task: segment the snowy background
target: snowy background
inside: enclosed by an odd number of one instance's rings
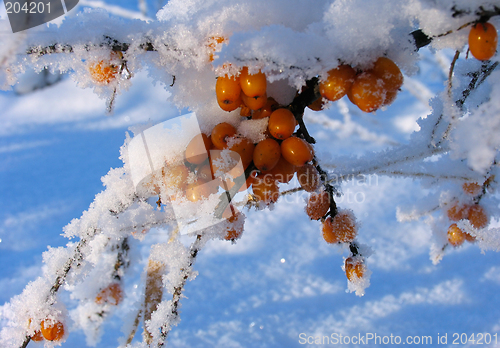
[[[439,336],[447,335],[450,346],[456,334],[490,333],[495,339],[500,333],[500,255],[492,251],[482,252],[476,245],[468,244],[456,249],[447,249],[443,260],[435,266],[430,259],[431,245],[440,243],[424,217],[418,221],[398,222],[397,209],[409,211],[415,202],[424,202],[433,191],[416,179],[378,176],[368,184],[349,182],[342,187],[344,194],[337,202],[340,207],[352,209],[361,223],[358,241],[372,248],[374,253],[368,260],[368,267],[373,273],[364,297],[347,292],[347,280],[341,267],[348,250],[326,244],[321,235],[319,223],[308,219],[303,211],[305,195],[284,196],[271,210],[248,210],[243,237],[234,244],[212,239],[198,256],[194,268],[200,274],[186,285],[181,310],[181,322],[169,335],[169,347],[302,347],[305,340],[335,334],[354,336],[370,334],[382,336],[431,336],[435,346]],[[7,322],[2,317],[5,303],[41,274],[42,254],[49,246],[64,246],[68,241],[61,236],[62,228],[75,218],[79,218],[103,187],[100,178],[112,168],[124,166],[118,158],[128,127],[147,122],[157,123],[186,113],[169,103],[169,91],[142,72],[134,76],[130,89],[118,95],[113,116],[106,115],[106,104],[90,88],[82,89],[68,76],[53,86],[22,95],[12,91],[0,92],[0,257],[0,327]],[[364,114],[344,98],[321,112],[306,111],[305,121],[316,140],[320,158],[365,154],[408,142],[411,133],[419,128],[416,121],[430,113],[429,98],[445,89],[449,64],[455,52],[446,50],[435,53],[426,48],[419,52],[418,71],[405,78],[404,88],[393,105],[375,114]],[[126,300],[105,323],[103,338],[97,347],[116,347],[124,326],[128,328],[136,302],[150,244],[169,239],[163,230],[151,230],[143,243],[135,242],[132,252],[143,256],[142,263],[130,265],[130,277],[125,277]],[[86,347],[84,333],[75,329],[61,347]],[[136,1],[107,1],[128,10],[125,15],[139,14]],[[64,291],[63,298],[70,311],[75,304]],[[5,19],[5,11],[2,7],[0,13]],[[149,17],[155,17],[151,7]],[[80,2],[95,5],[99,2]],[[33,347],[43,345],[32,342]]]

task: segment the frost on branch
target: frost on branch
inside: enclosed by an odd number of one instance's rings
[[[427,199],[410,207],[399,207],[399,220],[426,219],[435,236],[430,258],[437,262],[452,248],[471,241],[484,250],[499,250],[499,230],[488,226],[492,216],[499,216],[497,190],[498,119],[500,86],[497,56],[481,62],[467,56],[467,34],[478,21],[497,23],[500,11],[493,1],[411,1],[387,0],[382,2],[350,1],[319,1],[313,6],[302,1],[193,1],[172,0],[158,14],[158,20],[149,22],[116,18],[101,10],[86,11],[66,20],[60,27],[49,27],[50,35],[40,28],[9,41],[0,57],[0,85],[14,84],[16,76],[30,69],[69,72],[80,87],[92,89],[112,107],[115,99],[134,82],[134,75],[144,69],[168,90],[175,106],[195,111],[198,127],[195,131],[179,120],[172,132],[146,139],[146,134],[166,125],[136,128],[133,140],[127,137],[121,156],[124,167],[111,170],[103,179],[105,190],[97,195],[87,211],[64,228],[64,236],[73,240],[64,248],[50,248],[44,255],[44,273],[2,309],[9,323],[1,330],[0,341],[7,346],[26,346],[45,320],[60,321],[68,328],[71,321],[85,332],[88,344],[99,344],[101,324],[126,302],[135,316],[122,342],[139,346],[163,346],[172,328],[179,323],[184,284],[195,277],[195,258],[209,239],[222,239],[236,243],[244,231],[244,212],[238,208],[272,209],[283,196],[306,190],[317,200],[308,203],[308,216],[323,225],[323,238],[335,248],[339,245],[350,248],[343,269],[348,279],[348,290],[362,296],[370,282],[369,257],[372,250],[356,241],[363,231],[344,207],[337,207],[343,183],[361,175],[416,178],[429,193]],[[375,153],[345,156],[331,148],[332,159],[322,155],[308,127],[315,122],[332,129],[335,120],[303,117],[305,109],[318,110],[338,106],[346,118],[389,108],[404,85],[401,70],[408,76],[416,73],[420,47],[431,45],[434,50],[451,49],[458,51],[450,65],[448,85],[428,103],[433,111],[418,121],[419,128],[404,145],[381,137],[392,146]],[[130,290],[124,278],[135,276],[142,280],[139,300],[126,297]],[[201,161],[189,157],[186,148],[200,134]],[[66,311],[60,293],[64,289],[79,305]],[[150,243],[148,257],[137,250]],[[357,129],[367,137],[373,137],[373,131]],[[147,144],[147,152],[136,151],[138,145]],[[295,174],[300,185],[290,188]],[[233,80],[236,90],[225,89]],[[181,234],[187,234],[189,242],[181,241]],[[477,185],[477,191],[462,185]],[[258,84],[254,76],[265,76]]]

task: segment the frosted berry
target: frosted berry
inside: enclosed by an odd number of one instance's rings
[[[279,183],[286,183],[290,182],[293,178],[297,169],[296,166],[292,165],[281,156],[278,162],[271,170],[267,171],[263,171],[263,174],[270,175]]]
[[[104,85],[108,84],[115,79],[119,69],[118,63],[120,62],[122,56],[121,52],[112,52],[109,60],[102,60],[96,63],[90,63],[88,67],[90,75],[93,81],[98,84]]]
[[[178,191],[184,190],[187,184],[187,180],[190,172],[188,168],[185,165],[181,164],[179,165],[167,166],[162,169],[163,180],[166,187]]]
[[[473,183],[464,183],[462,186],[463,191],[469,195],[474,196],[476,196],[481,193],[482,189],[482,186],[476,183],[472,182]]]
[[[211,139],[212,143],[216,148],[221,150],[226,148],[228,139],[236,134],[236,128],[227,122],[223,122],[216,125],[213,129],[211,135]]]
[[[488,60],[492,58],[495,54],[497,48],[498,40],[498,35],[495,27],[490,23],[478,23],[472,27],[469,33],[468,44],[469,42],[469,49],[471,53],[476,59],[481,60]]]
[[[308,192],[312,192],[316,191],[319,187],[321,183],[320,176],[315,166],[311,164],[306,164],[303,166],[298,168],[297,173],[297,177],[300,184],[303,189]]]
[[[324,216],[325,216],[328,211],[330,207],[330,199],[328,191],[323,191],[318,193],[312,193],[309,198],[305,210],[310,219],[314,220],[318,220]]]
[[[462,245],[466,238],[465,235],[467,234],[461,230],[456,224],[452,224],[448,229],[447,235],[448,241],[448,243],[455,247]]]
[[[113,305],[117,305],[122,301],[123,297],[123,292],[119,283],[113,283],[99,292],[100,293],[96,296],[95,301],[97,304],[102,304],[107,303]]]
[[[346,275],[349,281],[352,282],[363,277],[364,273],[364,266],[365,268],[363,261],[361,257],[348,257],[345,261],[345,269]]]
[[[31,336],[31,340],[36,342],[40,342],[44,340],[44,338],[41,332],[41,330],[36,330],[34,334]],[[28,324],[29,327],[31,327],[32,320],[30,317]]]
[[[403,84],[404,79],[402,74],[399,68],[393,61],[385,57],[381,57],[374,63],[374,67],[370,71],[382,79],[384,83],[384,87],[389,91],[395,91],[399,89]]]
[[[335,101],[343,97],[351,87],[355,79],[356,72],[351,66],[347,65],[341,65],[336,68],[329,71],[327,78],[320,82],[319,86],[320,94],[325,98],[331,101]]]
[[[265,175],[264,176],[258,175],[255,179],[252,188],[253,192],[255,196],[258,200],[263,202],[266,204],[277,201],[279,197],[279,189],[278,185],[275,180]]]
[[[239,212],[234,212],[233,210],[233,214],[228,218],[228,221],[230,225],[227,230],[227,234],[224,236],[225,240],[229,240],[233,241],[240,238],[242,234],[244,229],[244,225],[242,220],[243,216],[243,214]]]
[[[482,206],[478,204],[474,204],[469,208],[467,217],[471,224],[471,225],[477,229],[480,229],[486,227],[488,223],[489,218],[486,212]]]
[[[38,330],[31,336],[31,340],[35,342],[40,342],[44,340],[44,338],[42,332],[39,330]]]
[[[53,322],[55,321],[44,320],[41,324],[41,332],[44,338],[49,341],[58,341],[62,339],[65,331],[63,323],[59,321]]]
[[[204,199],[208,198],[210,194],[216,193],[218,189],[218,182],[214,180],[215,181],[206,182],[201,179],[199,179],[195,182],[187,185],[186,190],[186,197],[189,201],[194,202]]]
[[[469,205],[461,203],[457,201],[452,203],[451,207],[447,210],[447,214],[448,218],[452,221],[458,221],[467,218],[469,207]]]
[[[245,95],[251,98],[264,95],[266,92],[267,88],[266,75],[259,70],[259,72],[254,74],[249,74],[248,67],[244,67],[241,71],[240,76],[241,89]]]
[[[322,229],[323,233],[323,237],[327,243],[333,244],[334,243],[345,243],[353,241],[357,233],[357,228],[354,215],[350,210],[344,210],[337,213],[333,219],[330,215],[323,223]]]
[[[210,137],[203,133],[199,133],[190,141],[186,148],[185,153],[185,157],[188,162],[194,164],[200,164],[205,161],[208,157],[208,153],[212,146],[212,142]]]
[[[369,72],[365,72],[357,76],[351,88],[348,92],[348,96],[351,102],[359,107],[363,112],[371,112],[375,111],[382,106],[386,98],[386,89],[382,79],[373,73]]]

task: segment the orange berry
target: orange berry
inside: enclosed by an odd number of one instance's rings
[[[267,171],[263,171],[263,174],[270,175],[279,183],[287,183],[291,181],[296,171],[296,167],[287,161],[281,156],[278,162],[271,170]]]
[[[35,342],[40,342],[44,340],[44,338],[42,332],[39,330],[38,330],[31,336],[31,340]]]
[[[243,174],[244,173],[244,169],[236,164],[239,164],[240,156],[235,152],[224,150],[211,150],[210,165],[213,176],[217,178],[223,177],[227,174],[235,178]]]
[[[100,84],[107,84],[111,82],[115,77],[118,72],[118,67],[110,64],[103,61],[98,62],[100,63],[96,63],[89,66],[89,71],[94,82]]]
[[[464,233],[455,223],[449,226],[447,234],[448,242],[448,243],[455,247],[460,246],[465,241],[466,237],[465,238],[466,233]]]
[[[251,97],[261,96],[266,93],[267,85],[266,78],[265,74],[260,71],[255,74],[248,74],[248,67],[244,67],[241,71],[240,76],[241,88],[243,92],[246,96]]]
[[[41,330],[36,330],[34,334],[31,336],[31,340],[36,342],[40,342],[44,340],[44,338],[41,332]],[[30,317],[28,324],[28,327],[31,328],[31,325],[32,321]]]
[[[236,134],[236,128],[228,123],[224,122],[216,125],[213,129],[211,135],[212,144],[218,149],[224,149],[227,147],[227,143],[228,139]]]
[[[225,101],[227,102],[225,102],[218,99],[217,100],[219,107],[223,110],[227,112],[230,112],[235,110],[242,105],[243,105],[243,102],[241,96],[234,102]]]
[[[495,54],[497,47],[498,39],[498,35],[495,27],[490,23],[478,23],[471,28],[469,35],[468,41],[469,45],[469,49],[471,53],[476,59],[481,60],[488,60],[492,58]]]
[[[110,55],[110,60],[106,61],[102,60],[96,63],[90,63],[88,67],[91,77],[95,83],[103,85],[108,84],[113,80],[114,80],[120,67],[114,63],[119,63],[122,57],[122,53],[113,51]]]
[[[270,116],[268,126],[269,131],[274,138],[281,139],[285,139],[291,136],[295,129],[296,124],[296,120],[293,114],[290,110],[283,108],[274,111]]]
[[[49,341],[57,341],[61,339],[64,335],[64,324],[59,321],[54,322],[48,320],[44,320],[41,324],[41,332],[44,338]]]
[[[259,170],[264,171],[268,171],[274,168],[278,162],[281,156],[281,151],[279,143],[275,140],[271,138],[267,138],[259,142],[255,147],[253,155],[253,160],[254,164]]]
[[[226,75],[217,78],[216,85],[216,95],[219,106],[225,111],[232,111],[238,108],[241,104],[241,92],[240,81],[239,77],[231,76]]]
[[[313,192],[317,190],[320,185],[321,181],[318,171],[314,165],[310,164],[306,164],[303,166],[298,168],[297,173],[297,178],[301,186],[305,191],[309,192]]]
[[[363,112],[372,112],[377,110],[384,103],[386,96],[386,89],[382,79],[373,73],[369,72],[365,72],[357,76],[351,88],[348,92],[348,96],[352,103],[358,106]]]
[[[313,159],[314,155],[312,148],[306,141],[300,138],[292,136],[284,140],[281,144],[281,152],[284,159],[293,165],[298,166],[302,166],[309,162]]]
[[[252,115],[252,119],[261,119],[267,117],[269,117],[273,111],[277,108],[279,104],[272,97],[268,97],[266,103],[263,107],[259,109],[254,111]]]
[[[200,164],[205,161],[208,157],[209,151],[212,147],[212,143],[211,139],[207,135],[203,133],[199,133],[190,141],[186,148],[185,153],[185,157],[188,162],[194,164]]]
[[[263,202],[266,204],[277,201],[279,197],[279,189],[278,185],[275,180],[270,179],[270,178],[265,176],[257,175],[252,186],[252,190],[254,194],[258,200]]]
[[[108,303],[112,305],[117,305],[122,301],[123,297],[123,292],[119,283],[113,283],[99,292],[100,293],[96,296],[95,301],[97,304],[101,304]]]
[[[467,217],[471,224],[471,225],[477,229],[480,229],[486,227],[489,219],[487,214],[482,206],[478,204],[474,204],[469,208]]]
[[[391,60],[385,57],[378,58],[373,67],[370,71],[376,75],[383,80],[385,89],[388,91],[397,91],[402,86],[404,78],[398,66]]]
[[[230,240],[232,241],[237,239],[241,237],[244,228],[243,223],[239,223],[239,221],[243,216],[243,214],[239,212],[234,213],[233,211],[233,214],[228,218],[228,222],[232,225],[228,228],[227,233],[225,237],[225,240]]]
[[[464,183],[462,186],[463,191],[468,194],[472,196],[477,196],[482,190],[482,186],[476,183]]]
[[[251,140],[245,137],[240,137],[230,141],[231,145],[227,148],[239,154],[242,164],[244,169],[246,169],[253,159],[253,155],[255,146]]]
[[[187,185],[186,190],[186,198],[192,202],[196,202],[202,199],[208,198],[210,194],[216,193],[218,190],[218,181],[213,181],[207,182],[201,179],[199,179],[195,182]]]
[[[351,87],[355,79],[356,73],[352,67],[348,65],[341,65],[333,70],[328,71],[328,75],[326,79],[320,82],[319,86],[320,94],[325,98],[331,101],[335,101],[343,97]]]
[[[326,242],[331,244],[336,243],[345,243],[353,241],[357,233],[357,229],[354,216],[352,212],[348,210],[344,210],[338,212],[333,219],[330,215],[323,223],[322,229],[324,238]]]
[[[252,115],[252,110],[247,106],[243,104],[242,103],[240,110],[240,116],[245,117],[251,117]]]
[[[400,90],[388,90],[386,93],[385,99],[382,105],[385,106],[391,105],[395,100],[399,91]]]
[[[314,111],[319,111],[323,110],[324,106],[325,106],[325,102],[323,98],[324,97],[320,97],[308,105],[306,106],[310,109]]]
[[[348,257],[345,261],[345,269],[346,275],[349,281],[352,282],[363,277],[364,273],[364,266],[365,268],[363,261],[361,257]]]
[[[447,214],[448,218],[452,221],[458,221],[467,218],[469,207],[469,205],[463,204],[457,201],[452,204],[451,208],[447,210]]]
[[[241,97],[242,99],[243,104],[249,108],[251,110],[256,110],[260,109],[266,105],[267,101],[267,95],[266,93],[252,97],[247,96],[246,94],[242,93]]]
[[[189,169],[185,165],[182,164],[178,165],[170,166],[162,168],[162,173],[163,181],[166,187],[175,189],[181,191],[186,187],[187,183],[187,179],[189,175]]]
[[[196,168],[196,173],[198,178],[202,180],[207,182],[212,180],[215,178],[212,172],[211,167],[211,163],[209,162],[205,162],[207,163],[203,163]]]
[[[330,207],[330,199],[328,191],[323,191],[318,193],[312,193],[309,198],[305,210],[307,215],[313,220],[318,220],[324,216],[325,216],[328,211]]]

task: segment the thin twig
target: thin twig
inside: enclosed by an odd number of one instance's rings
[[[179,315],[178,309],[183,290],[187,280],[191,274],[193,265],[199,252],[203,246],[204,242],[201,234],[198,234],[195,241],[191,244],[189,257],[189,261],[187,269],[182,269],[184,275],[179,285],[174,288],[174,292],[172,298],[172,307],[171,313],[175,316],[174,321]],[[160,328],[161,332],[160,341],[159,339],[158,347],[163,347],[166,339],[172,327],[166,323]]]
[[[458,60],[460,53],[461,52],[457,50],[451,63],[450,66],[448,77],[448,94],[451,100],[452,96],[452,92],[453,78],[454,68],[457,60]]]
[[[140,318],[142,314],[142,309],[139,309],[133,323],[132,329],[129,334],[126,343],[126,345],[129,345],[132,341],[135,336],[136,333],[140,322]]]

